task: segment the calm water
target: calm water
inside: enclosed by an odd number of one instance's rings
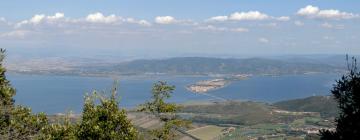
[[[77,113],[81,112],[84,94],[90,92],[96,89],[100,91],[109,91],[114,80],[110,78],[90,77],[66,76],[30,75],[9,74],[8,78],[17,90],[17,94],[15,97],[16,103],[32,107],[34,112],[38,112],[43,111],[49,114],[63,112],[71,110]],[[322,74],[318,75],[293,75],[277,77],[264,76],[254,77],[247,80],[239,81],[235,82],[228,86],[222,89],[210,92],[209,94],[226,99],[251,100],[271,102],[289,99],[305,97],[315,95],[328,95],[332,85],[339,75],[331,74]],[[159,76],[157,77],[127,77],[119,78],[120,82],[118,94],[121,96],[121,106],[131,108],[149,99],[152,84],[157,81],[163,80],[177,87],[170,101],[179,103],[184,102],[198,100],[210,100],[214,98],[208,96],[189,93],[184,87],[189,84],[200,80],[211,79],[208,77],[199,77]]]

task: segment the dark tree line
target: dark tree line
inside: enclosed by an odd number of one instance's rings
[[[339,116],[335,119],[336,125],[336,131],[324,130],[320,131],[321,139],[326,140],[356,140],[360,139],[360,72],[357,67],[357,63],[355,58],[352,58],[351,64],[348,64],[348,68],[349,72],[345,75],[341,77],[341,79],[337,81],[336,85],[333,88],[331,92],[338,103],[338,107],[340,110]]]

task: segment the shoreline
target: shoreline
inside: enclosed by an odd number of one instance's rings
[[[220,78],[213,79],[209,80],[199,81],[193,84],[187,85],[185,88],[189,91],[193,93],[199,94],[203,94],[208,92],[220,89],[225,87],[229,85],[234,81],[244,80],[248,79],[248,78],[253,75],[241,74],[239,75],[234,75],[230,77]]]

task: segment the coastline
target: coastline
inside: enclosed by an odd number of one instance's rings
[[[187,85],[185,88],[193,93],[202,94],[212,91],[220,89],[225,87],[231,84],[233,81],[244,80],[248,79],[251,75],[241,74],[239,75],[234,75],[229,77],[212,79],[210,80],[199,81],[193,84]]]

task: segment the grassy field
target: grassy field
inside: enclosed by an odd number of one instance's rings
[[[222,136],[222,130],[226,128],[225,127],[221,127],[213,125],[208,125],[203,127],[192,129],[194,130],[189,130],[188,133],[189,133],[200,139],[205,140],[209,140],[219,137],[221,134]]]

